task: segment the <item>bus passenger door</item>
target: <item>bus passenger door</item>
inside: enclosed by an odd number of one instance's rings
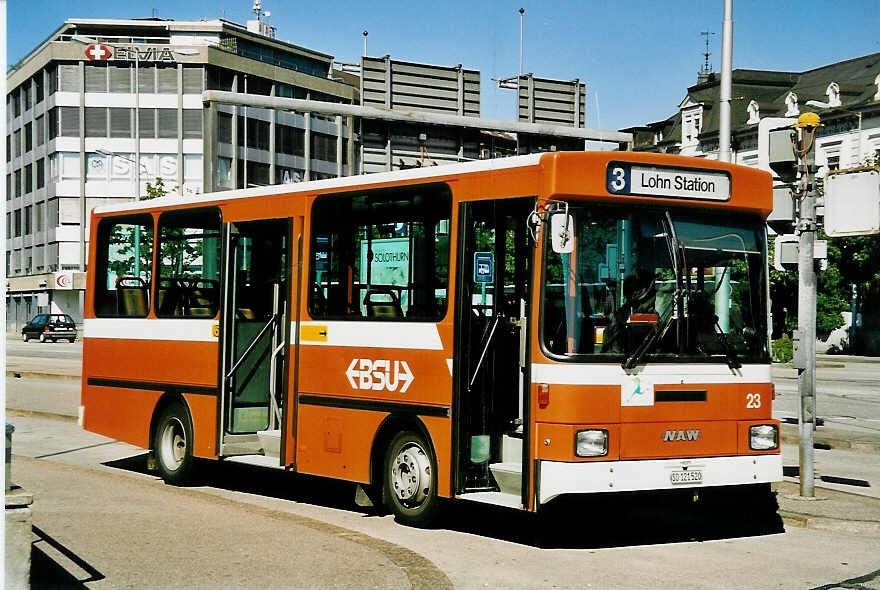
[[[528,429],[524,428],[526,413],[526,355],[530,272],[533,249],[528,237],[527,218],[534,205],[534,199],[519,198],[467,203],[461,205],[459,221],[460,251],[456,304],[457,326],[456,352],[458,372],[456,376],[458,424],[456,468],[457,493],[490,502],[519,506],[527,486],[523,485],[523,467]]]
[[[223,306],[221,320],[221,363],[220,456],[265,454],[277,465],[280,461],[280,436],[285,397],[289,319],[290,235],[291,227],[288,219],[230,223],[225,226],[225,271],[223,279]]]

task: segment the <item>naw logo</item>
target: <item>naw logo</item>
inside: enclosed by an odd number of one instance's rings
[[[700,429],[694,429],[692,430],[668,430],[663,433],[663,442],[684,441],[695,441],[699,439],[701,435]]]
[[[398,390],[404,394],[415,379],[406,361],[382,359],[376,360],[353,358],[345,374],[350,384],[353,389],[378,391],[385,390],[393,392]]]

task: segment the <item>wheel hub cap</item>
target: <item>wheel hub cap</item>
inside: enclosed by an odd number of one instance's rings
[[[430,462],[424,450],[418,445],[414,443],[410,443],[402,448],[394,459],[391,471],[391,479],[395,494],[400,501],[409,506],[419,506],[428,496],[431,485],[431,471]]]
[[[175,470],[180,467],[184,460],[186,451],[186,444],[185,431],[182,423],[176,417],[166,424],[162,433],[159,452],[164,465],[171,470]]]

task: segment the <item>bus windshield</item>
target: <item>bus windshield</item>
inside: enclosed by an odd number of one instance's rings
[[[596,360],[623,360],[626,369],[646,360],[715,360],[737,367],[740,361],[768,362],[764,223],[757,217],[717,212],[652,209],[635,211],[631,208],[569,205],[574,224],[573,249],[569,254],[554,253],[546,240],[541,325],[544,349],[552,356],[573,361],[589,355]]]

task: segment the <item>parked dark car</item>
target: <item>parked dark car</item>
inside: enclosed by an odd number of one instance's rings
[[[68,314],[38,314],[22,328],[22,339],[26,342],[31,339],[37,338],[42,342],[62,340],[65,339],[74,342],[77,334],[75,322]]]

